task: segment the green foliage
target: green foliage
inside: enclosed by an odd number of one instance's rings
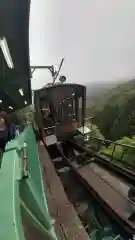
[[[130,81],[120,85],[115,88],[114,88],[106,93],[103,97],[102,95],[100,101],[96,101],[96,104],[91,107],[92,111],[92,114],[94,114],[97,116],[93,119],[93,123],[97,125],[106,139],[110,139],[115,141],[120,138],[125,136],[132,137],[135,133],[135,81],[134,79]],[[90,108],[86,111],[90,113]]]
[[[129,148],[125,146],[123,146],[117,145],[115,148],[114,153],[113,153],[114,145],[116,144],[112,144],[107,148],[105,148],[100,151],[101,154],[103,154],[107,155],[112,156],[112,152],[113,154],[113,157],[121,162],[126,163],[131,165],[135,165],[135,136],[134,136],[131,138],[125,137],[120,140],[116,141],[116,143],[134,147],[134,149]]]
[[[105,137],[107,139],[111,139],[111,130],[114,122],[117,118],[119,111],[118,105],[111,107],[111,106],[107,104],[104,108],[102,112],[97,115],[94,120],[94,123],[98,126]]]
[[[87,114],[89,111],[89,116],[94,115],[93,122],[94,126],[98,129],[95,134],[94,127],[92,135],[93,135],[99,138],[103,138],[102,133],[106,139],[112,140],[117,142],[115,143],[123,144],[135,147],[135,81],[134,79],[130,81],[120,85],[107,92],[104,95],[98,96],[98,100],[95,101],[95,106],[94,104],[87,110]],[[135,150],[124,146],[116,146],[114,153],[113,152],[114,148],[114,144],[111,144],[108,148],[104,148],[100,149],[100,154],[105,154],[111,156],[112,152],[114,157],[120,161],[122,160],[125,163],[135,166]],[[91,108],[92,110],[91,115],[90,112]],[[121,140],[116,141],[120,138]],[[96,144],[97,146],[97,141]]]
[[[87,125],[90,130],[91,128],[90,137],[95,137],[99,138],[104,139],[104,136],[101,134],[100,129],[95,125],[90,123],[88,124]]]
[[[87,125],[87,126],[91,131],[89,134],[89,139],[87,143],[88,146],[92,146],[90,147],[94,150],[93,151],[97,150],[97,140],[95,139],[93,139],[93,137],[96,138],[104,139],[104,137],[101,133],[99,128],[95,125],[90,123],[85,124]]]
[[[96,97],[95,101],[96,102],[91,105],[92,104],[88,103],[88,106],[92,107],[96,109],[98,109],[98,111],[102,111],[107,103],[108,104],[111,106],[114,106],[118,104],[121,105],[126,102],[135,95],[135,79],[133,79],[129,81],[112,88],[113,89],[110,89]],[[124,98],[123,96],[124,94]]]

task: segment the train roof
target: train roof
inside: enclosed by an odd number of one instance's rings
[[[79,87],[84,88],[85,86],[80,84],[72,83],[67,83],[63,84],[59,83],[61,84],[56,84],[49,86],[45,87],[48,88],[61,87],[68,86],[75,87]]]
[[[57,83],[59,84],[49,85],[48,85],[42,88],[35,90],[35,93],[37,93],[41,91],[45,91],[44,90],[48,91],[55,88],[63,88],[70,87],[77,90],[78,89],[83,89],[87,87],[84,85],[73,83],[67,83],[63,84],[59,83],[61,84]]]

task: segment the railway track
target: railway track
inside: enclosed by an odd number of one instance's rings
[[[85,154],[86,152],[89,157],[89,158],[91,162],[91,158],[92,158],[94,162],[108,170],[112,172],[113,172],[114,175],[119,177],[129,185],[133,188],[134,188],[135,184],[135,172],[131,169],[125,168],[121,166],[115,162],[113,162],[109,160],[105,157],[100,155],[101,154],[95,153],[89,148],[81,145],[80,146],[77,142],[71,141],[69,141],[69,146],[83,153],[84,152]],[[86,160],[86,164],[88,163]]]
[[[135,225],[133,221],[129,221],[127,215],[130,215],[130,211],[126,211],[126,208],[133,209],[134,203],[128,198],[128,194],[130,186],[127,182],[123,182],[123,179],[119,178],[114,174],[109,172],[98,164],[90,160],[90,153],[81,151],[81,154],[78,154],[77,149],[69,148],[69,144],[67,149],[67,145],[63,149],[59,148],[60,154],[59,158],[53,160],[56,169],[60,177],[66,192],[70,200],[73,204],[80,218],[83,223],[89,234],[94,231],[91,231],[91,223],[90,219],[86,217],[88,211],[93,211],[94,202],[96,201],[96,210],[93,215],[96,216],[98,211],[98,217],[95,222],[98,222],[96,228],[97,230],[99,222],[99,226],[102,225],[102,230],[107,227],[108,231],[110,231],[113,236],[120,235],[123,239],[127,239],[131,238],[134,234],[135,230]],[[73,156],[72,150],[77,153]],[[95,181],[95,186],[91,183]],[[103,222],[103,215],[105,220]],[[107,198],[109,198],[107,203]],[[111,196],[111,198],[108,197]],[[117,210],[120,209],[120,211]]]
[[[92,237],[96,233],[101,235],[98,239],[103,239],[101,236],[105,236],[112,239],[121,234],[119,232],[116,228],[112,230],[112,224],[109,220],[109,215],[108,217],[101,208],[99,204],[98,205],[95,203],[95,199],[90,195],[88,191],[76,176],[70,168],[71,167],[65,166],[61,168],[59,164],[57,166],[57,161],[53,161],[58,174],[62,182],[67,195],[70,201],[73,205],[78,215],[86,230],[90,237]],[[125,239],[121,237],[120,239]]]

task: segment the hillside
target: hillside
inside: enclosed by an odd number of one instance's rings
[[[94,108],[99,111],[102,111],[104,107],[107,103],[110,105],[115,105],[117,101],[120,105],[124,103],[124,101],[125,101],[133,96],[135,92],[135,79],[131,79],[133,80],[120,84],[109,84],[108,86],[104,84],[105,85],[99,85],[96,90],[96,85],[93,89],[93,85],[92,88],[91,92],[90,90],[90,86],[87,87],[87,104],[88,108]],[[93,90],[94,88],[94,92]],[[92,98],[92,102],[91,100]]]
[[[111,83],[109,84],[105,82],[100,83],[102,82],[98,83],[96,83],[86,84],[88,83],[84,84],[87,86],[87,92],[86,90],[87,96],[87,105],[88,107],[93,106],[97,105],[95,104],[99,102],[100,102],[101,96],[105,96],[103,95],[105,94],[110,90],[119,84],[117,83]]]
[[[110,89],[102,94],[101,92],[94,102],[89,102],[89,98],[88,97],[87,108],[87,112],[89,116],[91,116],[95,115],[95,118],[93,119],[94,123],[95,124],[99,127],[102,133],[105,137],[106,138],[114,140],[118,139],[124,136],[131,136],[135,134],[135,79],[131,79],[133,80],[118,85],[118,86],[111,89]]]

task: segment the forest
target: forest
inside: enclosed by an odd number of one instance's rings
[[[92,134],[99,138],[103,138],[120,143],[130,145],[135,147],[135,78],[125,83],[121,84],[111,89],[108,89],[106,92],[99,94],[94,102],[87,102],[87,116],[92,116],[92,125],[93,126]],[[123,159],[123,161],[127,162],[131,164],[135,164],[135,159],[134,155],[135,151],[131,150],[131,149],[127,151],[124,147],[117,146],[114,153],[115,157],[119,159],[122,153],[126,151],[126,153]],[[100,149],[102,153],[111,155],[113,150],[114,144],[112,144],[107,148]]]

